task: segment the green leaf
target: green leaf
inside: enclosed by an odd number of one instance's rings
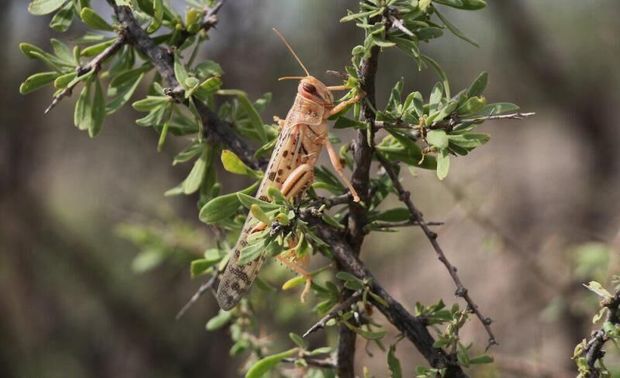
[[[54,81],[54,87],[57,89],[61,89],[66,88],[68,84],[72,82],[76,78],[77,74],[78,73],[74,71],[58,76]]]
[[[447,98],[451,98],[450,92],[450,88],[448,78],[446,74],[441,67],[436,61],[429,57],[425,55],[421,55],[421,59],[432,67],[437,74],[441,79],[443,85],[443,89]]]
[[[337,278],[343,281],[344,281],[345,288],[346,287],[352,290],[360,290],[364,288],[364,284],[360,279],[353,275],[347,272],[341,271],[336,274],[336,278]]]
[[[383,12],[383,8],[377,8],[379,9],[375,9],[368,11],[358,13],[354,13],[350,11],[348,11],[348,15],[341,18],[340,21],[342,23],[347,22],[366,17],[372,17],[376,15],[380,14]]]
[[[305,283],[307,279],[303,276],[296,276],[288,280],[283,284],[282,285],[282,290],[288,290],[296,287]]]
[[[612,299],[613,295],[602,286],[599,282],[595,281],[591,281],[587,284],[588,285],[584,284],[585,287],[596,294],[604,299]]]
[[[189,161],[198,156],[202,151],[203,147],[201,143],[197,141],[195,141],[187,147],[187,148],[176,155],[173,161],[173,166],[177,164]]]
[[[81,56],[86,57],[93,57],[101,53],[107,48],[113,44],[116,40],[117,39],[111,39],[106,41],[92,45],[83,49],[81,52]]]
[[[147,33],[152,33],[158,30],[162,24],[164,13],[164,7],[163,0],[153,0],[153,22],[149,25],[147,29]]]
[[[211,261],[207,259],[198,259],[193,261],[192,260],[190,269],[192,278],[202,274],[206,272],[210,267],[214,265],[215,264]]]
[[[241,205],[237,192],[216,197],[205,204],[201,209],[199,213],[199,219],[203,222],[209,224],[214,224],[223,220],[230,219]],[[257,188],[259,184],[258,181],[251,186],[243,190],[242,192],[249,193],[253,193]]]
[[[271,220],[263,210],[256,204],[252,204],[250,208],[250,213],[257,219],[261,222],[268,225],[271,224]]]
[[[88,130],[92,127],[90,125],[92,122],[92,105],[91,103],[92,81],[87,81],[84,86],[76,103],[74,114],[74,123],[76,127],[81,130]]]
[[[250,168],[233,152],[229,150],[223,150],[221,154],[221,161],[225,170],[231,173],[249,176],[257,178],[259,175],[255,171]]]
[[[92,138],[100,132],[106,112],[105,111],[105,102],[102,87],[99,79],[95,79],[95,89],[93,101],[91,111],[92,122],[88,129],[90,138]]]
[[[480,111],[486,104],[486,100],[484,97],[480,97],[474,96],[476,97],[471,97],[464,102],[463,104],[458,107],[457,112],[458,114],[463,115],[475,114],[475,113]]]
[[[440,151],[439,152],[437,156],[437,169],[436,173],[439,180],[443,180],[447,175],[449,170],[450,165],[449,158],[449,154],[447,148]]]
[[[186,90],[190,88],[185,87],[186,80],[190,77],[181,59],[178,55],[175,55],[174,62],[174,70],[175,76],[177,80]]]
[[[256,239],[245,247],[241,249],[238,264],[243,265],[247,264],[257,259],[261,256],[267,252],[268,248],[263,239],[259,238],[266,235],[264,230],[263,232],[251,235]]]
[[[479,47],[478,43],[464,35],[460,30],[445,17],[435,8],[435,13],[440,19],[443,23],[454,35],[463,40],[471,44],[476,47]]]
[[[486,0],[463,0],[464,5],[462,9],[467,10],[477,10],[486,7]]]
[[[153,269],[159,265],[163,262],[165,256],[161,251],[157,250],[147,250],[140,253],[133,259],[131,268],[134,272],[139,273],[143,273]]]
[[[187,177],[183,182],[182,186],[184,194],[188,195],[193,193],[199,189],[203,178],[206,171],[207,165],[208,148],[204,148],[202,153],[199,159],[195,163]]]
[[[494,358],[488,355],[480,355],[469,359],[470,364],[486,364],[494,362]]]
[[[300,336],[292,332],[290,334],[289,332],[289,337],[297,346],[303,350],[307,349],[308,347],[308,342],[305,340]]]
[[[366,124],[362,122],[349,118],[342,116],[337,118],[335,123],[333,127],[336,129],[352,128],[361,129],[366,127]]]
[[[232,315],[229,311],[219,310],[218,314],[214,317],[209,320],[206,324],[206,330],[213,331],[221,328],[225,326],[232,319]]]
[[[108,31],[114,31],[114,28],[109,24],[91,8],[85,7],[80,11],[80,17],[85,24],[90,27],[94,29]]]
[[[411,214],[408,209],[403,207],[404,208],[395,208],[387,210],[373,216],[369,216],[369,221],[375,221],[396,222],[406,221],[411,219]]]
[[[68,0],[33,0],[28,6],[28,10],[31,14],[36,15],[45,15],[53,12],[61,7]]]
[[[145,112],[150,111],[156,108],[166,104],[170,101],[169,97],[165,96],[147,96],[146,98],[135,102],[131,106],[136,110]]]
[[[237,195],[242,205],[247,208],[250,209],[253,204],[258,205],[262,209],[267,212],[273,210],[279,209],[281,205],[274,204],[258,199],[247,194],[242,192],[238,192]]]
[[[41,72],[30,76],[21,84],[19,89],[20,93],[24,95],[34,91],[53,81],[60,75],[56,72]]]
[[[421,11],[426,12],[427,9],[431,3],[431,0],[419,0],[418,3],[418,7]]]
[[[268,356],[261,359],[254,363],[252,367],[248,371],[245,376],[245,378],[261,378],[267,373],[274,368],[284,359],[292,356],[298,351],[297,347],[283,352]]]
[[[106,106],[106,114],[112,114],[126,104],[132,96],[142,80],[145,72],[147,68],[142,67],[136,69],[125,71],[114,78],[110,83],[107,93],[108,97],[112,97],[111,101]]]
[[[510,103],[494,103],[490,104],[484,106],[479,112],[474,115],[474,117],[484,117],[506,113],[517,111],[520,109],[517,105]]]
[[[393,378],[401,378],[402,376],[402,371],[400,362],[396,356],[395,353],[396,345],[394,344],[392,345],[391,345],[388,352],[387,357],[388,366],[390,371],[390,376]]]
[[[487,72],[483,72],[479,74],[479,75],[472,83],[469,87],[467,93],[467,97],[469,97],[480,96],[484,91],[487,85],[488,80],[488,76]]]
[[[195,71],[199,77],[204,78],[211,76],[220,76],[223,74],[223,70],[220,65],[216,62],[211,60],[206,60],[195,66]]]
[[[247,115],[254,130],[262,143],[266,143],[268,139],[264,129],[262,120],[260,116],[252,103],[249,99],[246,93],[240,90],[229,89],[227,90],[220,90],[217,92],[219,95],[230,96],[236,96],[238,100],[240,105]]]
[[[429,144],[435,147],[440,150],[447,149],[449,142],[448,136],[444,130],[430,130],[427,134],[426,139]]]
[[[63,6],[54,16],[50,22],[49,26],[54,30],[60,32],[64,32],[68,30],[71,25],[73,20],[74,10],[74,6],[72,2],[69,2]]]

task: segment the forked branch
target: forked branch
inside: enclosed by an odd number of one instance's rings
[[[416,221],[424,233],[431,244],[438,258],[445,266],[457,287],[455,295],[464,299],[468,305],[468,309],[476,315],[489,335],[487,350],[490,346],[498,344],[490,326],[492,322],[492,319],[483,315],[469,294],[467,289],[463,284],[457,272],[457,268],[450,263],[437,240],[437,234],[430,230],[429,226],[425,221],[423,215],[415,206],[408,191],[406,191],[400,182],[398,175],[395,171],[391,163],[384,158],[381,154],[376,154],[377,157],[391,180],[400,200],[404,203],[411,213],[412,219]]]

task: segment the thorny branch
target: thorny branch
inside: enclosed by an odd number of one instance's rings
[[[377,157],[391,180],[395,189],[398,192],[399,198],[407,207],[411,213],[412,219],[417,220],[424,233],[431,244],[437,255],[439,260],[444,264],[457,287],[455,295],[461,297],[466,301],[469,310],[473,312],[478,318],[484,327],[489,337],[487,349],[493,345],[498,344],[490,326],[492,322],[492,319],[484,316],[470,296],[466,287],[463,285],[457,272],[457,268],[453,266],[447,258],[437,240],[437,234],[429,229],[428,223],[425,223],[423,215],[415,206],[412,201],[410,193],[406,191],[400,182],[398,176],[390,162],[386,160],[383,156],[377,153]]]
[[[117,40],[103,51],[92,59],[89,63],[76,69],[76,79],[92,72],[95,76],[101,68],[102,63],[113,55],[126,43],[125,33],[119,33]],[[70,84],[54,97],[50,105],[45,109],[44,113],[46,114],[50,112],[63,98],[71,95],[74,88],[80,81],[74,79]]]
[[[341,312],[346,310],[352,306],[361,297],[362,293],[361,291],[357,291],[345,300],[339,303],[327,314],[307,330],[302,336],[304,338],[316,331],[325,327],[328,321],[337,317]]]
[[[383,299],[385,303],[378,302],[372,298],[368,298],[373,304],[387,319],[393,325],[407,338],[412,342],[433,368],[447,368],[446,377],[466,377],[454,355],[449,355],[441,349],[433,346],[435,340],[428,330],[426,322],[422,319],[412,315],[380,285],[374,276],[355,254],[351,245],[345,240],[344,236],[326,224],[311,211],[301,213],[301,218],[312,226],[321,239],[330,245],[333,255],[340,268],[369,283],[369,289]]]
[[[431,129],[442,129],[450,132],[454,126],[459,123],[478,123],[491,120],[503,120],[507,119],[520,120],[535,115],[534,112],[517,112],[508,114],[483,116],[471,118],[464,118],[454,117],[443,120],[428,126]],[[374,126],[376,130],[388,128],[403,129],[411,129],[418,132],[414,137],[419,137],[419,133],[420,125],[407,123],[401,120],[396,122],[375,121]]]

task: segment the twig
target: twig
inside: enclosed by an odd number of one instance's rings
[[[211,288],[212,288],[216,281],[219,274],[219,270],[208,280],[199,287],[199,288],[177,314],[175,319],[178,320],[194,305],[201,296]]]
[[[205,13],[203,17],[203,20],[200,25],[199,31],[201,30],[205,32],[205,33],[216,26],[219,20],[217,14],[220,10],[224,4],[224,0],[221,0],[211,8],[205,8]],[[195,34],[188,31],[184,29],[181,31],[180,36],[174,43],[174,47],[180,47],[187,39]]]
[[[415,220],[409,220],[411,221],[397,223],[383,222],[374,222],[367,224],[366,228],[371,225],[378,228],[385,229],[393,228],[408,227],[413,226],[420,225],[419,221]],[[426,222],[426,225],[431,226],[440,226],[444,224],[444,222],[439,222],[436,221],[432,222]]]
[[[328,198],[318,198],[312,201],[308,205],[308,207],[312,207],[316,208],[323,207],[328,209],[338,205],[347,204],[351,201],[352,197],[351,192],[344,193],[345,194]]]
[[[106,49],[96,56],[87,64],[76,69],[77,73],[76,78],[83,76],[91,72],[95,74],[100,70],[103,62],[112,56],[125,44],[126,40],[124,33],[120,32],[118,37],[114,43],[106,48]],[[71,95],[74,88],[80,81],[75,80],[58,94],[53,99],[50,105],[45,109],[44,113],[46,114],[50,112],[63,98]]]
[[[325,328],[327,322],[332,319],[338,316],[340,312],[347,309],[355,303],[361,296],[361,291],[357,291],[342,302],[338,304],[327,314],[307,330],[301,337],[306,337],[312,333],[320,329]]]
[[[477,122],[491,120],[497,120],[510,119],[521,120],[528,117],[533,116],[537,113],[533,112],[527,112],[525,113],[517,112],[515,113],[506,114],[498,115],[492,115],[480,117],[469,118],[461,119],[460,122]]]
[[[537,113],[531,112],[522,113],[520,112],[507,114],[483,116],[482,117],[466,118],[461,118],[457,115],[453,115],[453,116],[429,125],[428,128],[433,129],[443,129],[449,131],[457,124],[468,122],[474,123],[492,120],[503,120],[507,119],[520,120],[534,115]],[[408,129],[413,130],[413,137],[417,139],[420,137],[420,125],[408,123],[401,120],[397,120],[393,122],[379,121],[375,121],[374,126],[375,130],[384,129]]]
[[[471,298],[466,287],[462,283],[455,267],[450,263],[437,240],[437,234],[430,230],[429,226],[425,222],[422,214],[414,205],[409,192],[405,190],[399,180],[398,176],[389,161],[379,154],[376,155],[389,176],[399,196],[399,198],[408,208],[414,220],[417,220],[420,226],[433,247],[440,261],[444,264],[457,287],[455,295],[463,298],[466,302],[470,311],[476,315],[484,327],[489,337],[487,349],[494,345],[498,344],[490,326],[492,322],[491,318],[485,317],[480,311],[475,303]]]

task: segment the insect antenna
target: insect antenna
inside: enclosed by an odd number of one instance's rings
[[[285,38],[276,28],[272,28],[272,29],[279,37],[283,42],[300,65],[308,77],[309,76],[310,76],[309,72],[298,56]]]
[[[278,78],[279,81],[286,80],[300,80],[306,78],[303,76],[286,76]]]

